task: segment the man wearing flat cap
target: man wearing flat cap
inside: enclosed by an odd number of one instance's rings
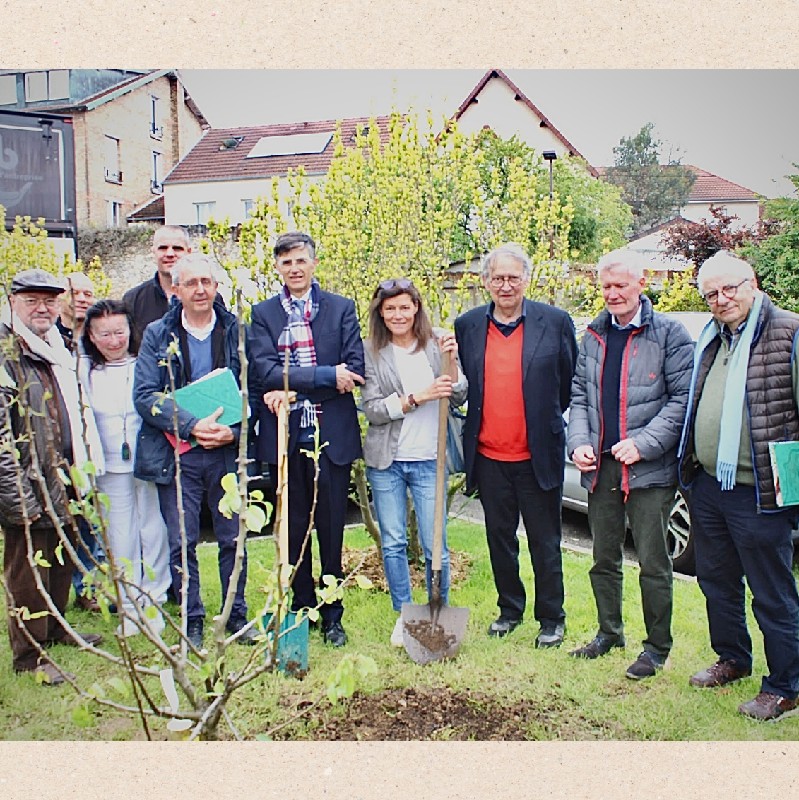
[[[20,272],[11,281],[9,302],[0,313],[0,524],[5,535],[4,576],[9,595],[8,626],[14,671],[39,673],[42,685],[57,685],[72,677],[47,660],[42,648],[58,643],[81,647],[98,645],[102,638],[97,634],[68,633],[50,611],[36,577],[62,617],[65,611],[73,566],[69,558],[57,550],[60,540],[59,527],[71,538],[72,530],[68,490],[59,476],[59,469],[67,472],[71,464],[83,465],[89,458],[102,468],[102,453],[93,416],[86,407],[81,411],[75,363],[55,325],[60,310],[59,297],[64,291],[63,281],[44,270],[33,269]],[[38,552],[42,554],[35,572],[30,565],[30,555]],[[23,621],[22,608],[30,612]]]

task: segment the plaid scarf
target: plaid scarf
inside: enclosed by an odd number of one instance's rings
[[[311,325],[319,310],[319,283],[313,279],[308,297],[304,302],[294,299],[285,284],[280,293],[281,304],[287,315],[287,321],[278,341],[278,349],[282,359],[285,358],[285,350],[289,351],[289,363],[293,366],[305,367],[315,366],[317,362]],[[292,404],[290,411],[300,408],[302,412],[300,423],[301,429],[314,427],[321,410],[320,404],[313,404],[306,398]]]

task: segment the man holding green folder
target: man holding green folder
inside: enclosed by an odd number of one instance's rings
[[[799,711],[799,596],[792,570],[792,529],[797,509],[779,508],[768,445],[776,441],[799,441],[799,367],[797,363],[799,316],[776,307],[758,287],[754,272],[747,262],[723,250],[702,263],[697,276],[698,287],[714,316],[697,340],[686,418],[679,449],[681,483],[690,489],[692,530],[698,583],[706,598],[711,645],[719,660],[690,678],[690,685],[702,689],[719,687],[752,675],[752,643],[746,625],[744,579],[751,590],[753,612],[762,633],[769,674],[762,679],[758,695],[738,707],[741,714],[759,720],[773,720]]]
[[[133,397],[143,421],[134,466],[135,477],[158,484],[160,507],[168,529],[173,589],[178,598],[182,593],[181,541],[175,472],[175,408],[177,415],[183,507],[188,550],[187,635],[193,646],[202,647],[205,611],[201,598],[196,550],[201,504],[205,494],[212,514],[214,532],[219,548],[219,570],[224,600],[235,561],[238,518],[226,519],[218,510],[223,475],[236,470],[239,413],[235,414],[240,365],[238,354],[238,321],[233,314],[213,304],[218,289],[209,257],[199,253],[186,255],[172,268],[172,281],[179,304],[146,328],[136,365]],[[246,556],[227,627],[234,634],[247,624],[247,608],[245,598]],[[253,643],[255,634],[249,630],[238,638],[243,643]],[[174,400],[168,397],[170,385],[169,363],[176,390]],[[168,349],[175,340],[178,344],[178,355],[170,355]]]

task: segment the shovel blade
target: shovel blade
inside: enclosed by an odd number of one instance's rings
[[[410,658],[416,663],[422,665],[435,661],[451,659],[456,656],[465,635],[469,614],[468,608],[459,608],[443,605],[436,609],[432,604],[421,605],[403,603],[401,613],[403,625],[403,645]]]

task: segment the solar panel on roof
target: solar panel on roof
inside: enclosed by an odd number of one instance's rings
[[[327,147],[333,136],[332,132],[306,133],[261,137],[248,154],[246,158],[268,157],[272,156],[320,153]]]

